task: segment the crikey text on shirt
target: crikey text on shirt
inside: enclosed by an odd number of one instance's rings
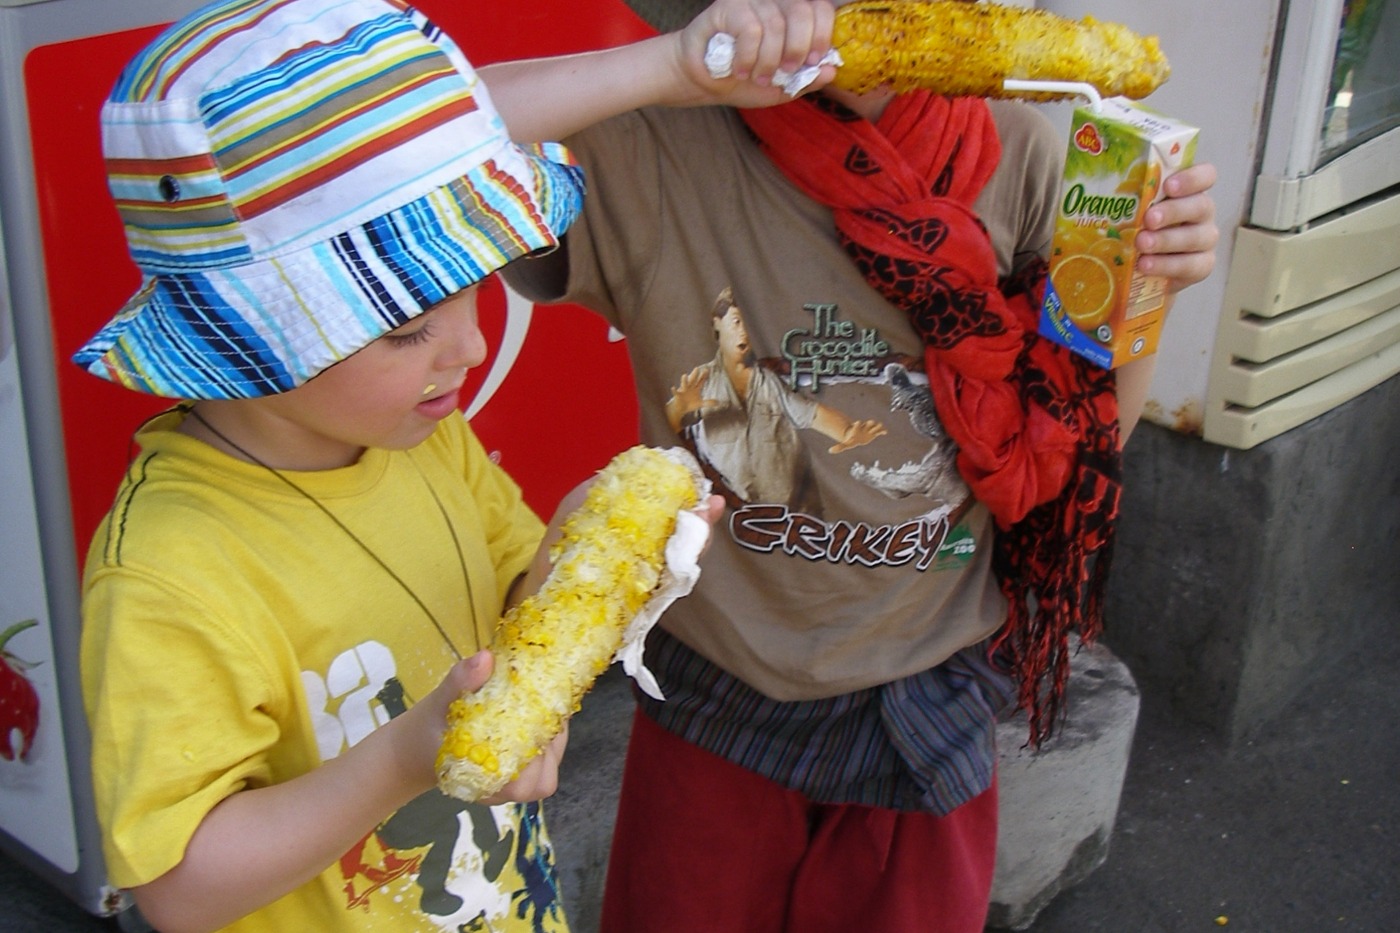
[[[857,563],[867,566],[900,566],[912,563],[921,572],[931,565],[948,537],[950,526],[947,518],[923,516],[898,524],[877,526],[843,521],[828,523],[809,515],[790,511],[785,505],[745,505],[732,513],[729,522],[731,537],[743,547],[760,552],[778,551],[812,560],[825,560],[835,563]]]
[[[813,304],[803,306],[815,316],[811,330],[794,328],[785,333],[782,344],[782,354],[790,363],[790,386],[796,389],[802,376],[810,376],[812,391],[819,390],[821,377],[834,376],[875,376],[881,367],[875,362],[889,352],[889,344],[879,338],[874,328],[857,329],[853,322],[837,319],[837,304]]]

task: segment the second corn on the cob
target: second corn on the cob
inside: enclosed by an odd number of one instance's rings
[[[560,729],[617,652],[626,628],[653,595],[665,569],[665,551],[680,513],[698,504],[704,484],[698,465],[684,452],[638,446],[619,454],[597,477],[580,507],[566,518],[561,539],[550,552],[554,567],[540,590],[509,610],[502,620],[497,641],[495,674],[478,692],[461,697],[450,706],[447,731],[436,762],[442,792],[471,801],[500,790]]]
[[[1138,35],[1124,26],[1087,17],[1076,22],[1039,9],[946,0],[865,0],[839,8],[833,29],[833,47],[842,59],[833,84],[860,94],[885,85],[898,92],[922,88],[947,96],[1014,97],[1051,100],[1064,94],[1004,90],[1006,79],[1079,82],[1093,85],[1102,96],[1146,97],[1167,79],[1170,69],[1155,37]]]

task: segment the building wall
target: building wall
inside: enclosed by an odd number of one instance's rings
[[[1148,423],[1138,427],[1126,452],[1124,505],[1107,602],[1106,641],[1132,669],[1146,696],[1167,697],[1179,713],[1217,728],[1233,740],[1243,739],[1279,715],[1301,688],[1359,646],[1400,633],[1400,380],[1396,377],[1311,422],[1247,451],[1219,447]]]

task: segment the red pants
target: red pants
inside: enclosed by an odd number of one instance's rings
[[[606,885],[601,933],[970,933],[983,933],[994,869],[997,815],[996,785],[945,817],[859,806],[820,804],[673,736],[638,711],[634,719]]]

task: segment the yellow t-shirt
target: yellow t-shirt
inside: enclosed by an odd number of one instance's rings
[[[435,687],[455,658],[489,644],[509,585],[529,564],[543,530],[513,481],[491,462],[463,419],[449,417],[426,442],[407,452],[368,451],[353,467],[286,475],[326,510],[258,465],[243,463],[174,430],[183,415],[170,411],[138,432],[141,449],[89,551],[84,580],[82,683],[92,733],[94,786],[110,880],[122,888],[150,882],[176,865],[199,822],[220,800],[242,789],[284,782],[341,753]],[[468,805],[433,791],[399,809],[319,877],[229,928],[233,930],[567,930],[554,878],[552,850],[537,807]]]

